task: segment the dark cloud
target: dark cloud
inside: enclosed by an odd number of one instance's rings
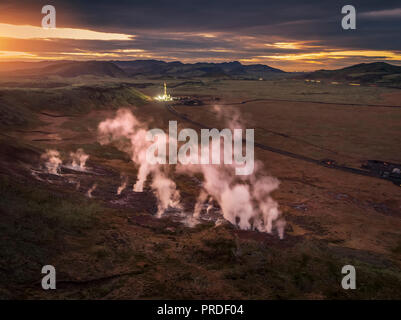
[[[341,7],[349,1],[287,0],[278,1],[258,0],[242,1],[234,0],[204,1],[176,0],[161,1],[149,0],[80,1],[74,0],[66,1],[56,0],[51,2],[57,8],[57,26],[62,27],[78,27],[107,32],[116,32],[137,35],[134,41],[103,42],[99,41],[53,41],[54,51],[78,50],[76,49],[103,51],[125,49],[140,49],[158,56],[196,60],[217,58],[244,59],[260,56],[268,56],[279,53],[306,53],[327,48],[337,48],[343,50],[401,50],[401,41],[394,41],[400,37],[401,21],[399,14],[401,5],[399,1],[356,0],[351,2],[357,9],[357,29],[344,31],[341,27]],[[0,7],[0,22],[39,25],[41,17],[40,12],[42,1],[18,1],[2,0]],[[305,47],[299,50],[286,48],[264,47],[263,43],[281,42],[309,42],[321,49]],[[202,36],[205,32],[214,34],[215,38]],[[43,51],[49,44],[36,45]]]

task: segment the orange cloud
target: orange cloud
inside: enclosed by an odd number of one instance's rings
[[[37,56],[34,54],[28,53],[28,52],[10,51],[0,51],[0,59],[8,59],[6,60],[13,59],[17,59],[26,58],[33,59]]]
[[[387,60],[401,60],[401,54],[392,51],[376,50],[347,50],[341,51],[327,51],[311,53],[289,54],[282,55],[278,54],[277,55],[259,56],[256,58],[260,58],[276,60],[291,60],[289,61],[298,60],[308,60],[308,62],[316,62],[313,60],[326,59],[342,59],[346,57],[370,57],[383,58]]]
[[[45,29],[45,28],[27,25],[17,25],[0,23],[0,37],[22,39],[63,39],[86,40],[132,40],[135,36],[125,34],[115,33],[99,32],[85,29],[67,28],[63,28]]]
[[[296,49],[315,48],[320,46],[313,46],[305,44],[305,42],[273,42],[275,43],[271,43],[263,44],[268,47],[273,47],[283,49]]]

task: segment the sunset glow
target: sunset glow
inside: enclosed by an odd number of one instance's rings
[[[285,14],[274,16],[267,22],[264,16],[259,16],[263,10],[254,9],[251,16],[246,8],[232,12],[217,4],[215,14],[202,17],[206,14],[202,11],[195,17],[191,6],[178,13],[170,6],[160,9],[166,11],[136,9],[134,4],[127,5],[125,9],[114,7],[113,12],[99,11],[98,16],[91,14],[92,11],[82,4],[82,10],[65,11],[57,9],[57,28],[49,29],[39,27],[43,15],[20,7],[18,19],[15,11],[0,13],[0,61],[25,60],[119,60],[150,59],[169,61],[180,61],[184,63],[238,61],[244,64],[264,64],[287,71],[309,71],[318,68],[334,69],[362,62],[389,61],[396,64],[401,64],[401,51],[391,35],[393,27],[385,32],[372,25],[382,24],[384,29],[388,26],[387,21],[399,17],[401,8],[393,8],[361,12],[356,31],[346,31],[341,28],[341,15],[337,8],[330,11],[331,19],[327,20],[319,17],[319,12],[315,12],[315,19],[303,19],[302,10],[295,21],[291,15]],[[23,13],[36,18],[23,23]],[[379,40],[380,46],[376,45]]]
[[[131,40],[133,36],[124,34],[99,32],[90,30],[70,28],[62,28],[46,29],[39,27],[28,25],[16,25],[0,23],[0,37],[20,39],[64,39],[87,40]]]

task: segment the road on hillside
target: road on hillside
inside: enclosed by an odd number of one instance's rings
[[[382,177],[372,172],[368,171],[345,166],[338,165],[334,163],[329,164],[321,160],[315,159],[299,154],[294,153],[273,147],[262,143],[254,142],[254,145],[258,148],[278,154],[289,157],[295,159],[307,162],[324,167],[352,174],[367,176],[382,179],[388,180],[399,185],[399,181],[394,181],[391,179]],[[196,121],[190,119],[187,115],[180,113],[174,109],[173,105],[165,104],[166,109],[173,114],[179,118],[202,128],[209,129],[213,129],[206,125]]]

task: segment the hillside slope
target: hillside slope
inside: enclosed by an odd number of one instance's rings
[[[25,69],[21,69],[23,65],[16,65],[17,69],[12,73],[16,76],[33,77],[51,76],[74,77],[88,75],[102,77],[107,77],[118,78],[127,76],[123,70],[114,64],[106,61],[62,61],[62,62],[27,64]],[[9,72],[12,70],[6,70]]]
[[[401,67],[382,62],[376,62],[374,63],[363,63],[336,70],[319,70],[308,74],[304,76],[307,79],[316,79],[314,80],[328,79],[338,81],[348,81],[357,82],[363,84],[372,84],[387,85],[401,87]]]
[[[110,84],[101,84],[96,86],[68,86],[57,88],[42,88],[38,89],[14,88],[0,88],[0,128],[3,127],[23,126],[35,123],[37,113],[43,111],[68,114],[79,114],[88,112],[92,110],[99,110],[104,109],[113,110],[123,106],[131,105],[135,105],[139,106],[145,103],[149,98],[145,95],[131,87],[121,84],[112,85]]]

